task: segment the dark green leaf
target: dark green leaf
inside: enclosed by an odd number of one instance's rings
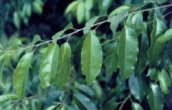
[[[54,77],[56,73],[57,69],[58,62],[59,50],[59,46],[55,43],[53,43],[49,45],[42,59],[40,67],[40,80],[43,88],[47,88],[45,87],[50,86],[50,84],[52,77]]]
[[[112,74],[112,73],[117,71],[118,57],[117,52],[118,48],[118,44],[116,43],[112,43],[109,47],[109,48],[108,52],[106,56],[106,63],[105,61],[106,70],[111,76]]]
[[[97,37],[91,33],[89,33],[85,39],[82,50],[81,55],[81,62],[83,75],[86,75],[87,85],[91,85],[100,72],[102,64],[102,52],[101,45]]]
[[[0,57],[0,86],[2,86],[4,88],[5,87],[3,83],[2,73],[3,71],[4,65],[7,60],[11,55],[12,54],[5,54],[1,56]]]
[[[74,66],[77,71],[79,67],[80,67],[81,63],[81,53],[84,42],[85,39],[88,34],[85,34],[79,41],[77,44],[77,45],[74,52],[73,61]]]
[[[119,104],[118,103],[113,101],[109,101],[103,108],[103,110],[115,110]]]
[[[69,29],[73,29],[73,24],[70,22],[64,29],[58,32],[54,35],[53,34],[52,39],[57,39],[62,36],[65,31]]]
[[[119,45],[118,54],[118,65],[120,69],[120,73],[123,80],[126,80],[130,75],[133,72],[134,68],[135,64],[136,64],[138,52],[138,43],[137,38],[135,33],[132,29],[125,26],[125,27],[122,31],[122,33],[120,37]]]
[[[85,85],[80,85],[76,87],[80,92],[81,93],[90,98],[92,98],[96,95],[95,94],[91,88]]]
[[[172,37],[172,29],[170,29],[166,31],[165,34],[162,35],[157,38],[156,41],[158,43],[163,43],[171,39]]]
[[[151,39],[150,48],[148,50],[149,66],[152,68],[158,66],[160,64],[162,55],[163,55],[165,50],[162,45],[163,44],[156,44],[155,41],[158,37],[164,33],[166,29],[166,27],[161,20],[157,19],[156,20],[155,22],[154,20],[153,29],[151,35],[150,41]]]
[[[18,99],[18,96],[15,94],[3,94],[5,95],[1,95],[0,98],[0,106],[2,106],[2,104],[9,101],[10,100]]]
[[[142,102],[142,101],[145,96],[147,91],[147,87],[146,80],[143,76],[140,75],[136,77],[135,76],[133,73],[129,78],[129,88],[131,93],[135,98],[136,99],[140,101],[138,102]]]
[[[59,89],[63,86],[65,85],[68,80],[70,73],[70,68],[71,64],[70,63],[71,53],[71,49],[69,44],[68,43],[64,43],[60,48],[59,53],[58,64],[57,68],[57,72],[54,78],[53,77],[53,82],[56,86],[57,89]]]
[[[162,4],[160,3],[164,3],[168,0],[144,0],[144,3],[150,2],[154,2],[157,3],[155,2]]]
[[[147,95],[148,102],[150,106],[150,109],[153,110],[163,110],[164,96],[159,87],[157,84],[152,83],[151,82],[150,87],[148,91],[148,97]]]
[[[18,63],[16,68],[14,72],[13,83],[16,90],[16,92],[19,97],[19,98],[23,98],[24,94],[24,91],[28,75],[28,73],[31,62],[33,54],[32,51],[31,53],[27,53],[22,57]]]
[[[142,73],[146,67],[148,63],[147,51],[149,47],[149,43],[148,36],[147,35],[143,33],[141,36],[141,39],[139,45],[140,43],[139,49],[140,47],[139,52],[138,59],[135,69],[135,74],[138,75]]]
[[[171,80],[167,72],[163,69],[162,68],[161,72],[158,72],[158,78],[160,83],[160,87],[162,91],[164,94],[168,94],[169,92],[168,88],[171,84]]]
[[[93,100],[91,100],[85,96],[81,94],[77,93],[79,94],[74,94],[73,97],[73,99],[75,103],[79,109],[80,110],[97,110],[97,109],[96,105],[91,101]]]
[[[156,68],[149,68],[147,76],[151,77],[150,78],[150,80],[154,80],[157,81],[158,77],[158,70],[157,72]]]
[[[133,102],[132,103],[132,110],[143,110],[143,109],[140,105],[140,104]]]

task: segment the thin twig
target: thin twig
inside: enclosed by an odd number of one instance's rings
[[[128,97],[126,97],[126,98],[122,103],[122,104],[119,109],[120,110],[122,110],[123,107],[126,102],[131,96],[132,95],[128,95]]]

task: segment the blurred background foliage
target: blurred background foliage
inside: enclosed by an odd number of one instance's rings
[[[125,4],[129,4],[133,5],[145,2],[142,0],[75,0],[77,1],[69,0],[0,0],[0,42],[3,49],[14,44],[21,44],[21,42],[25,45],[29,45],[34,38],[42,39],[42,41],[46,40],[51,39],[54,34],[59,31],[63,29],[69,22],[73,22],[74,28],[78,29],[84,27],[86,22],[91,18],[98,15],[102,13],[107,13],[107,15],[111,12],[116,8],[120,6]],[[10,102],[4,105],[7,110],[12,106],[20,110],[21,106],[24,110],[40,110],[48,108],[49,106],[61,101],[66,97],[65,88],[62,90],[57,90],[53,87],[47,88],[43,90],[40,84],[39,75],[39,70],[41,58],[42,54],[44,53],[46,48],[40,48],[36,55],[35,53],[32,63],[32,69],[30,69],[29,77],[26,88],[26,94],[29,99],[23,102],[19,102],[13,105],[9,105]],[[94,85],[90,88],[86,86],[80,84],[85,84],[84,76],[80,75],[77,80],[78,81],[74,81],[74,85],[78,85],[77,90],[87,95],[85,91],[89,92],[90,98],[101,108],[102,108],[100,103],[105,103],[97,100],[101,99],[111,88],[109,100],[112,100],[111,96],[118,94],[121,101],[127,96],[128,89],[126,86],[126,82],[116,87],[120,83],[121,79],[117,76],[113,75],[112,77],[106,74],[105,75],[105,70],[102,70],[101,75],[98,76],[97,80]],[[12,85],[13,70],[22,54],[19,50],[13,58],[5,63],[6,66],[3,71],[4,83],[6,88],[4,89],[0,88],[0,94],[10,93],[15,91]],[[102,42],[107,38],[112,38],[112,33],[109,27],[109,23],[105,23],[100,26],[97,30],[97,34],[104,37],[100,38]],[[82,37],[83,33],[80,32],[68,39],[73,51],[76,44],[76,42]],[[161,9],[159,16],[162,16],[170,10],[172,10],[172,8]],[[172,16],[170,13],[166,18],[165,21],[169,28]],[[166,96],[170,108],[172,100],[168,97],[172,97],[170,94]],[[66,99],[66,104],[70,105],[72,102],[70,97]],[[172,3],[172,0],[168,0],[168,1],[160,5],[163,5]],[[145,12],[143,19],[147,19],[148,13],[149,12]],[[57,42],[61,44],[67,40],[63,39]],[[115,105],[112,101],[106,106]],[[159,6],[159,1],[162,0],[157,0],[157,3],[153,5]],[[147,101],[143,101],[142,105],[147,105]],[[69,30],[65,33],[73,32],[75,30]],[[128,106],[124,106],[124,109],[128,109]],[[106,19],[104,18],[100,18],[99,21]],[[69,108],[74,110],[73,106]],[[130,106],[130,102],[126,103],[131,107]],[[122,29],[119,26],[118,30]],[[117,97],[112,98],[117,100]],[[105,105],[104,109],[107,110]],[[149,6],[145,7],[149,9]],[[103,35],[104,32],[107,35]],[[19,38],[20,40],[16,39],[14,38]],[[72,73],[75,73],[74,69]],[[40,35],[36,37],[35,35]],[[116,79],[115,81],[112,79]],[[145,109],[148,107],[144,107]],[[52,110],[51,108],[48,110]]]

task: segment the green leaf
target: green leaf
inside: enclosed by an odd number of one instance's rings
[[[83,75],[86,75],[87,85],[91,85],[100,72],[102,64],[102,52],[101,45],[97,37],[91,33],[89,33],[85,39],[82,50],[81,55],[81,59],[82,71]]]
[[[23,98],[24,96],[24,91],[28,75],[29,68],[31,64],[32,56],[33,58],[33,54],[31,51],[30,53],[26,53],[20,60],[18,63],[16,68],[14,72],[13,83],[16,90],[16,92],[19,97],[19,98]]]
[[[157,38],[156,41],[158,43],[163,43],[171,39],[172,37],[172,29],[170,29],[166,31],[165,34],[162,35]]]
[[[154,83],[152,83],[151,82],[150,87],[148,91],[148,97],[147,95],[148,102],[150,106],[150,109],[153,110],[163,110],[164,96],[160,89],[158,85]]]
[[[16,10],[13,14],[13,20],[15,26],[17,26],[15,27],[19,29],[20,27],[21,22],[21,18],[19,12],[17,11]]]
[[[118,103],[113,101],[109,101],[104,107],[103,105],[103,110],[115,110],[119,104]]]
[[[167,72],[163,69],[162,68],[161,72],[158,72],[158,78],[160,83],[160,87],[162,91],[164,94],[168,94],[169,92],[168,88],[171,84],[171,80]]]
[[[49,86],[50,86],[50,84],[52,77],[54,77],[56,73],[57,69],[58,62],[59,50],[59,46],[55,43],[51,43],[48,47],[42,59],[40,67],[40,80],[43,88],[45,88]]]
[[[85,11],[84,2],[80,2],[78,5],[77,12],[76,11],[77,21],[79,24],[83,21],[84,17],[85,13],[84,15]]]
[[[140,41],[139,46],[140,44],[139,48],[139,52],[138,59],[135,69],[135,74],[138,75],[142,73],[146,67],[148,63],[147,51],[149,47],[149,43],[148,36],[147,35],[143,33],[140,37]]]
[[[90,98],[92,98],[96,95],[95,94],[91,88],[85,85],[80,85],[76,87],[80,93],[81,93],[86,96]]]
[[[166,27],[162,21],[158,19],[157,18],[155,22],[154,20],[153,28],[153,32],[152,30],[151,35],[150,41],[151,40],[150,44],[150,48],[148,50],[147,55],[148,53],[149,62],[149,66],[152,68],[158,66],[160,64],[162,55],[166,52],[163,52],[166,50],[164,49],[162,44],[156,44],[155,41],[158,37],[164,33],[166,29]]]
[[[132,103],[132,110],[144,110],[140,105],[140,104],[133,102]]]
[[[73,97],[73,99],[75,103],[79,109],[80,110],[97,110],[97,109],[96,105],[91,101],[93,100],[91,100],[85,96],[79,93],[78,94],[74,94]]]
[[[91,0],[86,0],[85,3],[85,9],[90,11],[93,7],[94,4],[92,3],[95,1]]]
[[[157,81],[158,79],[157,75],[158,77],[158,73],[156,69],[157,68],[149,68],[148,73],[149,74],[145,75],[150,77],[150,80],[154,80]]]
[[[85,27],[86,26],[86,28],[84,28],[83,33],[84,31],[84,34],[88,33],[91,27],[100,17],[101,16],[96,16],[92,18],[86,23]]]
[[[157,3],[155,2],[162,4],[160,3],[164,3],[168,0],[144,0],[144,3],[150,2],[154,2]]]
[[[117,71],[118,57],[117,50],[118,52],[118,44],[116,43],[112,43],[109,47],[108,54],[107,52],[105,64],[106,68],[106,70],[111,76],[112,74],[112,73]]]
[[[36,34],[33,39],[32,42],[37,42],[41,40],[41,37],[37,34]]]
[[[124,5],[122,6],[121,6],[117,8],[110,13],[110,16],[116,15],[127,11],[130,9],[131,5]]]
[[[133,72],[134,68],[135,64],[136,64],[138,52],[138,43],[136,35],[134,31],[132,31],[134,30],[125,26],[122,31],[122,33],[120,37],[119,45],[118,54],[118,65],[120,69],[120,73],[123,80],[126,80],[130,75]]]
[[[84,41],[88,34],[85,34],[78,42],[73,55],[74,55],[73,58],[73,63],[76,71],[77,70],[78,70],[80,66],[81,62],[81,53],[84,42]]]
[[[52,39],[57,39],[62,36],[62,35],[65,31],[69,29],[73,29],[73,24],[70,22],[64,29],[58,32],[54,35],[53,34]]]
[[[4,65],[7,60],[11,55],[12,54],[5,54],[1,56],[0,57],[0,87],[1,85],[4,89],[5,87],[3,83],[2,73],[3,71]]]
[[[2,106],[2,104],[9,101],[10,100],[18,99],[18,96],[15,94],[3,94],[5,95],[1,95],[0,98],[0,106]]]
[[[55,77],[53,78],[53,82],[55,85],[57,89],[59,89],[63,86],[65,85],[68,80],[70,73],[70,66],[71,50],[70,45],[68,43],[64,43],[60,48],[59,53],[58,63],[57,70]]]
[[[69,4],[65,11],[65,15],[66,14],[73,10],[75,6],[76,7],[77,6],[79,2],[77,1],[73,1],[73,2]]]
[[[140,101],[138,102],[142,102],[142,101],[145,96],[147,91],[147,87],[146,80],[143,76],[139,75],[140,76],[135,77],[134,72],[129,78],[128,82],[129,84],[129,88],[131,93],[134,97],[136,99]]]

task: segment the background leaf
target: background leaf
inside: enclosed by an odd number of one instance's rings
[[[143,110],[143,109],[140,105],[140,104],[133,102],[132,103],[132,110]]]
[[[0,106],[2,106],[2,104],[8,102],[10,100],[18,99],[18,96],[15,94],[3,94],[5,95],[1,95],[0,98]]]

